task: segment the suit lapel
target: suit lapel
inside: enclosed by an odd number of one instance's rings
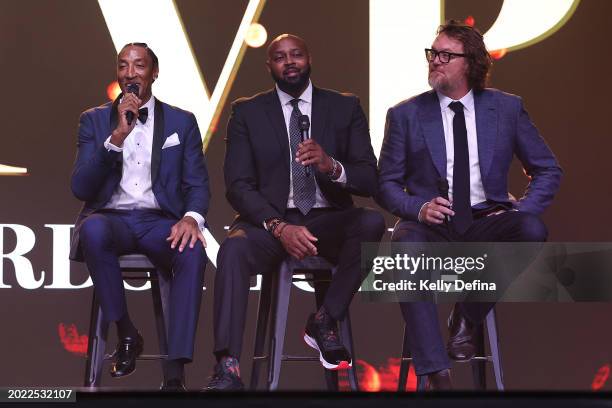
[[[118,105],[120,100],[122,96],[122,94],[120,94],[113,102],[111,106],[110,117],[110,132],[112,132],[117,127],[119,118],[118,117]],[[117,160],[116,160],[119,165],[122,165],[123,157],[122,153],[117,155]],[[104,136],[105,138],[108,136]]]
[[[419,117],[424,137],[434,164],[441,178],[447,178],[446,165],[447,159],[443,125],[441,111],[439,101],[435,92],[431,91],[425,95],[419,111]]]
[[[484,179],[488,172],[493,158],[498,127],[497,111],[495,105],[487,95],[483,92],[475,92],[474,97],[474,101],[475,111],[479,161],[480,165],[481,177]]]
[[[275,90],[272,90],[268,95],[264,109],[275,131],[275,137],[281,149],[282,157],[289,157],[289,138],[281,105],[277,94]],[[283,160],[284,165],[288,168],[289,165],[287,160]]]
[[[156,97],[155,101],[154,116],[154,128],[152,152],[151,165],[151,177],[152,185],[154,185],[159,171],[161,156],[161,152],[164,139],[164,131],[165,127],[163,105]]]
[[[321,92],[319,89],[313,86],[313,91],[311,113],[311,135],[322,147],[328,154],[334,154],[330,150],[329,142],[326,131],[328,115],[329,111],[327,98]]]

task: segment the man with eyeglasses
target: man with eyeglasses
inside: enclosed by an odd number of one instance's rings
[[[492,61],[479,32],[470,26],[452,20],[440,27],[431,48],[425,50],[429,68],[429,83],[433,90],[417,95],[389,109],[384,140],[379,161],[380,187],[377,202],[399,218],[392,236],[393,242],[541,242],[547,239],[547,230],[539,216],[552,201],[559,186],[562,172],[553,154],[530,120],[520,97],[484,87]],[[408,326],[409,344],[417,376],[427,375],[429,389],[451,389],[450,360],[466,361],[475,356],[474,332],[495,303],[456,303],[449,319],[449,340],[445,350],[439,328],[436,305],[429,302],[401,303],[401,310]],[[513,200],[508,192],[507,180],[509,168],[514,155],[520,160],[530,180],[527,190],[520,200]]]
[[[207,171],[203,154],[201,138],[195,116],[191,113],[161,102],[152,95],[152,85],[160,73],[157,55],[144,43],[132,43],[124,46],[117,56],[117,80],[122,92],[114,101],[81,113],[78,135],[78,150],[71,181],[72,192],[84,204],[76,222],[71,248],[70,259],[85,262],[92,277],[104,320],[116,323],[119,341],[113,354],[110,373],[114,377],[124,377],[135,371],[136,359],[143,351],[143,339],[128,314],[118,256],[140,252],[148,257],[168,283],[167,315],[168,355],[165,363],[162,390],[184,391],[184,363],[191,362],[201,300],[204,270],[206,263],[205,241],[203,230],[210,197]]]

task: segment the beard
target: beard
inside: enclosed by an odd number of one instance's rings
[[[429,73],[428,80],[429,85],[436,91],[442,92],[444,91],[448,91],[450,87],[450,84],[446,77],[434,71]]]
[[[281,76],[276,76],[273,71],[270,71],[273,79],[280,89],[284,92],[291,95],[301,91],[305,88],[309,80],[311,72],[311,67],[309,63],[305,70],[295,77],[290,79],[287,79]]]

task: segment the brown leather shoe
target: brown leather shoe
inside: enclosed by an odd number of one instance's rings
[[[452,390],[452,384],[451,377],[449,369],[444,369],[433,373],[429,374],[427,380],[427,385],[426,389],[429,391],[439,391]]]
[[[459,311],[459,307],[455,305],[451,314],[448,319],[449,335],[449,339],[447,345],[447,351],[450,358],[456,361],[467,361],[472,359],[475,355],[474,332],[474,325]]]

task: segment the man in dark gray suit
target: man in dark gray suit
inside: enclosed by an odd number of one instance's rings
[[[530,120],[520,97],[485,87],[491,60],[480,33],[475,29],[453,20],[439,27],[438,34],[431,48],[425,50],[429,66],[429,84],[433,89],[389,108],[384,140],[379,161],[380,177],[379,203],[400,219],[394,229],[392,240],[396,242],[538,242],[547,240],[547,230],[539,216],[551,202],[559,186],[562,172],[553,154]],[[445,351],[439,330],[435,304],[424,302],[401,303],[402,312],[409,327],[409,343],[417,375],[428,375],[431,389],[451,388],[449,355],[454,360],[470,360],[475,354],[473,335],[475,326],[480,324],[494,303],[457,303],[449,319],[450,338]],[[531,181],[524,195],[519,201],[509,198],[507,182],[509,168],[514,154],[521,161]]]
[[[318,351],[324,367],[332,370],[352,366],[352,358],[339,340],[336,322],[343,318],[362,280],[360,258],[362,242],[379,241],[384,231],[384,220],[381,214],[373,210],[354,206],[352,195],[373,196],[378,186],[376,160],[371,145],[366,117],[356,96],[314,87],[310,80],[310,54],[305,42],[295,35],[285,34],[273,40],[268,49],[267,66],[276,84],[275,89],[233,102],[227,133],[227,144],[224,167],[228,201],[238,214],[219,250],[215,287],[214,313],[215,353],[218,362],[208,390],[235,390],[244,388],[238,372],[251,274],[271,272],[288,256],[298,259],[319,254],[338,265],[320,309],[310,315],[306,325],[304,338],[307,344]],[[312,138],[301,141],[297,122],[305,118],[310,121]]]

